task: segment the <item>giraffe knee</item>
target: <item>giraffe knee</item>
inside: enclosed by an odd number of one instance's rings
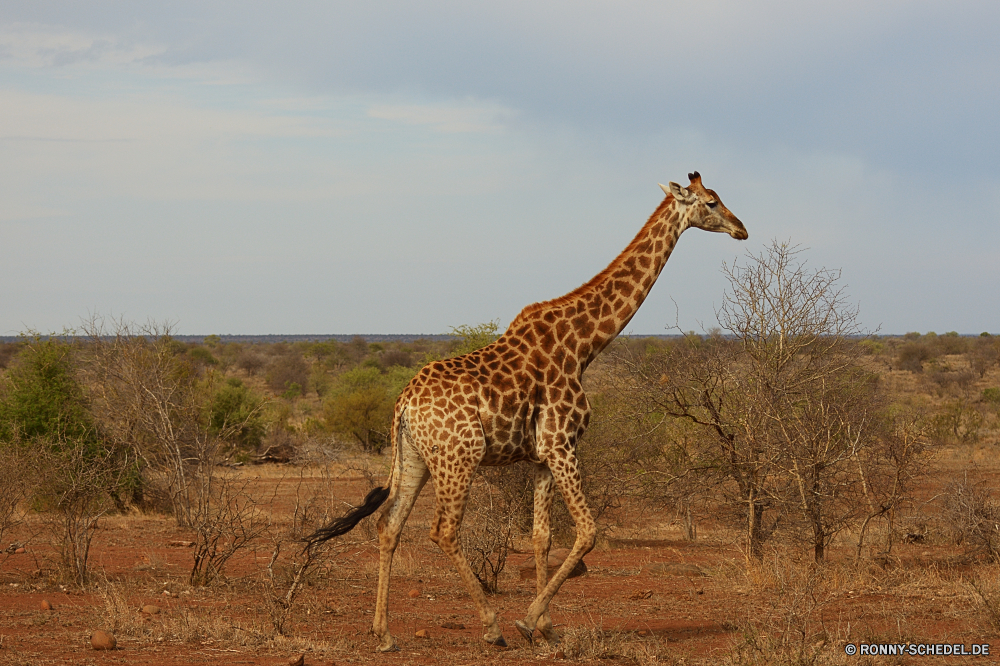
[[[578,544],[582,546],[584,555],[588,553],[595,547],[597,535],[596,525],[589,524],[578,528],[577,540]]]
[[[394,551],[398,545],[399,541],[399,533],[398,531],[394,533],[390,530],[386,529],[379,529],[379,541],[380,545],[383,550],[387,549],[391,551]]]
[[[458,541],[458,534],[456,526],[444,521],[440,521],[432,529],[430,537],[432,541],[440,547],[444,552],[449,553],[455,548]]]

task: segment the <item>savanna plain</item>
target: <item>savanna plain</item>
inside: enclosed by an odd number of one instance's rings
[[[344,537],[309,547],[302,538],[359,502],[389,473],[388,431],[395,397],[424,362],[478,349],[497,337],[497,324],[459,327],[447,340],[239,343],[216,336],[182,343],[167,328],[93,319],[72,336],[25,336],[0,348],[0,664],[351,664],[600,662],[630,664],[848,664],[985,663],[1000,655],[1000,455],[1000,338],[985,334],[846,335],[849,329],[808,331],[784,339],[731,327],[664,338],[621,338],[584,375],[594,415],[579,448],[588,499],[601,528],[597,546],[584,559],[586,571],[567,580],[550,607],[560,642],[524,641],[514,628],[535,595],[531,469],[527,463],[479,471],[461,532],[463,548],[501,619],[509,648],[486,646],[477,613],[450,561],[427,537],[434,512],[433,483],[425,488],[404,530],[391,575],[390,628],[401,651],[379,654],[371,629],[378,558],[377,513]],[[864,643],[990,644],[990,657],[851,656],[844,647]],[[557,499],[550,566],[573,541],[573,521]],[[97,629],[114,637],[114,650],[91,647]]]

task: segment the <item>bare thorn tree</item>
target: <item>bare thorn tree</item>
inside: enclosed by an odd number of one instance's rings
[[[721,328],[706,337],[689,334],[660,354],[624,357],[627,374],[633,377],[635,394],[647,413],[669,415],[687,421],[701,431],[696,443],[688,447],[689,467],[702,470],[702,478],[715,480],[724,500],[743,524],[748,556],[760,560],[766,542],[779,528],[811,544],[816,561],[824,559],[826,547],[839,532],[864,520],[876,503],[899,502],[903,488],[887,495],[872,484],[905,482],[908,476],[876,473],[871,462],[899,459],[880,451],[894,441],[877,377],[863,369],[857,308],[849,302],[838,271],[809,268],[800,257],[800,248],[774,241],[761,255],[748,255],[745,262],[722,265],[731,286],[716,314]]]
[[[141,327],[124,321],[113,321],[109,332],[103,319],[95,317],[82,326],[89,338],[87,368],[94,414],[104,436],[122,447],[132,447],[143,462],[145,474],[167,494],[178,525],[194,527],[205,506],[211,503],[214,470],[230,451],[224,442],[239,432],[255,414],[246,415],[243,421],[224,423],[217,432],[206,427],[204,412],[208,399],[206,382],[200,382],[196,369],[179,356],[170,336],[170,325],[150,323]]]

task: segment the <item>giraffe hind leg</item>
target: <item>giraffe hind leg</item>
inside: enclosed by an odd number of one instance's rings
[[[387,508],[383,512],[377,524],[379,536],[379,575],[376,604],[372,628],[372,632],[379,638],[379,651],[386,652],[398,650],[388,628],[388,595],[391,569],[394,552],[397,546],[402,528],[416,500],[429,477],[427,466],[407,438],[400,436],[397,469],[394,477]]]
[[[555,490],[555,485],[551,471],[545,463],[535,464],[534,475],[534,509],[532,542],[535,558],[536,582],[536,595],[540,595],[546,586],[548,579],[548,556],[551,544],[551,511]],[[557,637],[552,627],[552,622],[548,607],[539,617],[534,629],[540,632],[549,643],[557,642]],[[526,635],[527,627],[517,620],[514,624],[528,641],[532,642],[533,633]]]

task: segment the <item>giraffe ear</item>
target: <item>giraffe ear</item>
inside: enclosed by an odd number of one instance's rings
[[[696,197],[689,189],[685,188],[674,182],[670,182],[668,187],[660,184],[660,186],[666,194],[671,195],[677,200],[688,205],[695,203]]]

